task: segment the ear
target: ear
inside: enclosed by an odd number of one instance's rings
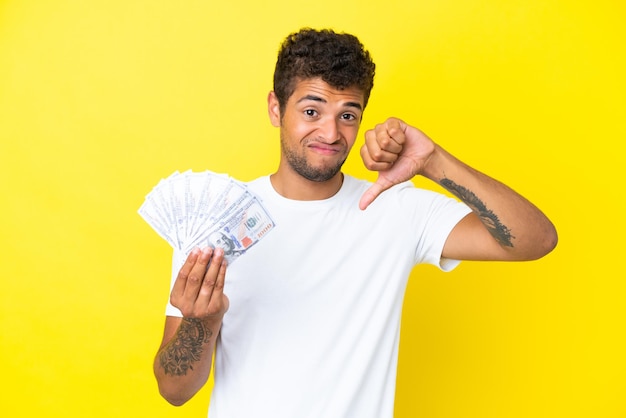
[[[273,90],[268,95],[268,111],[269,117],[271,122],[274,127],[280,127],[281,117],[280,112],[280,108],[278,100]]]

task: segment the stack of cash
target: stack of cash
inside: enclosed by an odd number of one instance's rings
[[[271,217],[257,197],[252,194],[244,184],[225,174],[219,174],[209,171],[199,172],[187,171],[182,173],[176,172],[159,182],[147,195],[138,212],[143,219],[163,238],[175,249],[188,254],[194,247],[223,247],[226,260],[231,263],[267,234],[275,225]]]

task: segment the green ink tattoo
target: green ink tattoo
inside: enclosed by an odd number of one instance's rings
[[[441,185],[463,201],[477,214],[490,233],[501,245],[513,247],[512,241],[515,237],[511,235],[510,229],[501,223],[497,215],[491,210],[486,207],[485,203],[478,198],[473,192],[457,184],[451,180],[445,178],[440,181]]]
[[[181,376],[186,375],[189,370],[193,370],[193,363],[198,362],[203,351],[202,345],[210,340],[213,333],[201,320],[194,318],[184,318],[177,333],[177,337],[164,348],[159,356],[160,365],[164,370],[166,374],[177,376]]]

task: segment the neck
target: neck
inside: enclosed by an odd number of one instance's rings
[[[276,192],[287,199],[307,201],[308,200],[322,200],[330,198],[339,191],[343,183],[343,174],[339,172],[329,180],[322,182],[317,182],[309,180],[299,175],[286,175],[280,170],[270,176],[271,183]]]

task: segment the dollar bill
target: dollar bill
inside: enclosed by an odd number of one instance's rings
[[[257,198],[248,193],[238,200],[213,223],[210,228],[189,244],[185,251],[189,253],[195,246],[202,247],[207,246],[223,248],[226,259],[230,263],[243,254],[252,246],[262,239],[274,226],[272,218]]]
[[[264,237],[275,225],[273,219],[261,202],[244,184],[225,174],[220,174],[209,171],[195,172],[189,170],[182,173],[176,171],[166,178],[160,180],[157,184],[146,196],[138,211],[139,215],[164,239],[174,248],[187,254],[194,248],[208,246],[224,248],[226,260],[231,263]]]

